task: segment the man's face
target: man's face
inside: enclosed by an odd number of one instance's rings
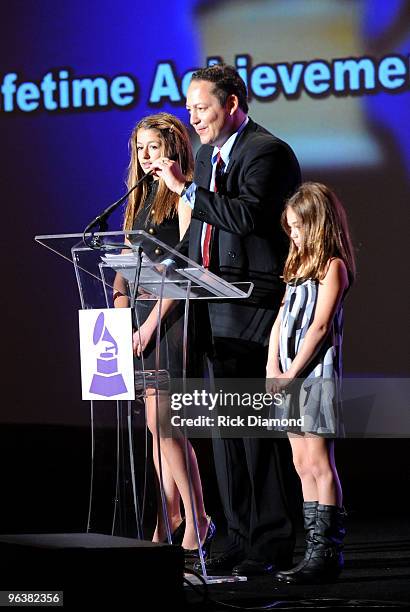
[[[219,100],[212,92],[215,86],[212,82],[200,80],[192,80],[187,91],[186,107],[190,115],[190,122],[199,136],[201,143],[221,147],[235,130],[233,127],[233,116],[228,108],[233,105],[228,99],[225,106],[221,106]]]

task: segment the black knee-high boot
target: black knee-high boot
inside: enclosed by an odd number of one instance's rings
[[[316,520],[312,544],[307,551],[297,570],[292,573],[280,572],[274,576],[281,581],[297,584],[330,582],[335,580],[343,568],[344,561],[342,551],[345,532],[344,523],[345,513],[344,509],[330,505],[318,504],[316,511]]]
[[[289,582],[288,577],[290,577],[301,569],[310,555],[310,551],[313,545],[313,537],[316,525],[316,518],[318,502],[317,501],[303,502],[303,516],[305,533],[306,547],[304,558],[294,567],[288,570],[278,571],[274,576],[277,580]]]

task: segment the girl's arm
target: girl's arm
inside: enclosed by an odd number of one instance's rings
[[[319,284],[318,295],[314,319],[307,332],[300,349],[287,372],[282,375],[290,381],[298,376],[315,356],[330,329],[335,314],[349,283],[346,267],[343,261],[339,258],[331,259],[326,275]]]
[[[159,310],[159,303],[158,301],[142,326],[133,335],[133,345],[134,353],[138,356],[140,356],[142,351],[146,348],[156,330]],[[191,208],[180,199],[178,205],[178,216],[180,240],[181,240],[188,229],[191,218]],[[161,320],[162,320],[174,303],[173,299],[162,299]]]
[[[133,333],[133,347],[134,353],[140,356],[141,352],[146,348],[156,328],[159,307],[159,303],[157,302],[144,324],[138,330]],[[129,308],[129,299],[127,293],[127,288],[125,279],[117,272],[113,285],[114,304],[114,308]],[[173,301],[169,299],[165,299],[162,301],[161,320],[169,309]],[[121,254],[129,254],[128,250],[124,249]],[[129,240],[125,239],[126,244],[130,244]],[[119,295],[119,292],[124,295]]]
[[[114,303],[113,301],[114,308],[127,308],[129,305],[129,301],[127,293],[127,284],[124,278],[121,274],[117,273],[116,274],[113,285],[113,295]],[[129,249],[123,249],[120,254],[129,254]],[[130,245],[129,239],[125,238],[125,243]]]
[[[157,301],[154,307],[144,323],[133,334],[133,352],[139,357],[149,343],[156,330],[159,310],[159,301]],[[174,301],[173,299],[167,298],[162,299],[161,316],[161,321],[170,309]]]
[[[283,308],[283,303],[280,308],[277,316],[271,331],[269,344],[268,355],[268,359],[266,369],[266,378],[274,378],[281,373],[279,363],[279,334]]]

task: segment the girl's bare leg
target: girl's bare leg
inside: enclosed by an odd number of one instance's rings
[[[336,467],[334,457],[334,441],[322,437],[311,435],[295,435],[293,434],[289,436],[292,449],[293,459],[296,470],[301,480],[303,493],[303,497],[305,501],[317,501],[321,504],[341,506],[343,502],[341,486]]]
[[[180,495],[176,484],[173,477],[164,453],[162,453],[161,461],[162,465],[162,476],[167,513],[171,534],[181,524],[182,520],[180,508]],[[162,542],[166,540],[167,535],[165,519],[163,509],[159,483],[159,473],[158,450],[156,436],[153,436],[153,458],[155,469],[157,476],[156,488],[157,496],[157,523],[152,540],[154,542]]]
[[[169,422],[169,399],[165,396],[159,396],[158,403],[161,437],[160,441],[161,455],[166,461],[172,478],[175,483],[183,502],[186,520],[186,527],[182,546],[187,549],[193,549],[198,547],[190,498],[188,472],[185,457],[185,441],[183,436],[174,430],[171,437]],[[193,500],[201,541],[205,538],[208,527],[208,520],[204,506],[201,481],[195,451],[188,440],[187,445],[192,487]],[[147,396],[147,418],[148,426],[155,440],[157,436],[156,409],[156,396]]]

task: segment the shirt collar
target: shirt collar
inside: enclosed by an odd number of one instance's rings
[[[231,151],[233,146],[236,139],[240,134],[246,126],[250,118],[247,116],[239,127],[237,131],[233,134],[229,138],[220,149],[218,147],[214,147],[212,154],[211,161],[213,165],[216,163],[217,156],[219,151],[225,166],[228,166]]]

